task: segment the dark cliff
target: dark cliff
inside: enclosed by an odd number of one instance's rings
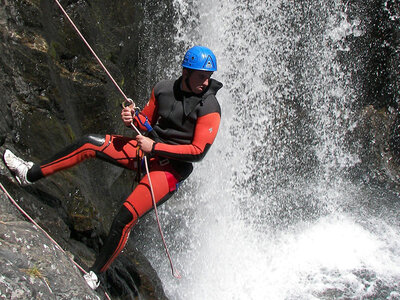
[[[1,155],[7,147],[24,158],[37,162],[43,161],[76,138],[89,133],[132,134],[120,121],[120,106],[123,98],[64,16],[53,0],[33,0],[1,1],[0,12],[0,88],[1,100],[0,137]],[[24,209],[83,267],[90,266],[107,233],[113,217],[132,187],[134,174],[101,162],[87,161],[80,166],[58,174],[25,188],[19,187],[1,161],[0,177],[2,183]],[[173,53],[168,28],[172,28],[172,7],[168,0],[153,4],[146,1],[95,1],[73,0],[61,3],[125,93],[140,106],[147,101],[152,85],[163,76],[163,67]],[[13,299],[95,299],[95,294],[88,289],[82,280],[80,272],[39,232],[23,218],[11,205],[6,197],[0,191],[1,201],[0,247],[2,265],[0,273],[7,278],[0,280],[0,294]],[[164,298],[164,293],[156,274],[144,257],[128,244],[126,250],[101,280],[113,299],[132,299],[140,295],[141,299]]]

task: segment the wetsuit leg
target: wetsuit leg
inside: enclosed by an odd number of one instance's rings
[[[91,270],[98,274],[106,269],[114,259],[110,260],[114,253],[120,253],[124,247],[128,239],[131,229],[137,221],[137,217],[138,217],[136,213],[132,214],[125,206],[122,206],[115,218],[113,222],[108,236],[105,243],[100,252]]]
[[[32,167],[28,172],[27,176],[29,181],[33,182],[39,179],[52,174],[58,171],[69,168],[87,159],[96,157],[119,166],[131,169],[136,169],[137,165],[137,143],[134,138],[110,135],[86,135],[56,154],[52,158]]]
[[[132,227],[136,222],[138,218],[142,216],[153,208],[151,193],[147,175],[142,178],[142,179],[138,185],[125,202],[119,213],[115,218],[108,237],[107,241],[101,250],[99,255],[92,269],[95,273],[100,273],[106,271],[109,266],[113,262],[123,249],[127,241],[129,233]],[[159,204],[168,199],[175,192],[178,181],[178,177],[169,171],[163,170],[156,170],[150,172],[156,203]]]

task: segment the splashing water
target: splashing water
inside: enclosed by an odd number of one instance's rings
[[[183,278],[178,281],[171,276],[156,231],[136,237],[138,246],[144,250],[163,281],[167,296],[173,299],[400,299],[400,240],[399,221],[395,214],[396,205],[388,207],[390,193],[352,183],[347,174],[361,162],[356,152],[350,150],[348,139],[357,122],[353,107],[356,100],[351,81],[351,71],[345,71],[337,53],[351,51],[345,38],[361,36],[360,20],[348,18],[346,5],[339,1],[316,1],[262,0],[208,1],[201,2],[174,0],[177,13],[177,29],[176,44],[184,50],[197,43],[213,48],[218,60],[218,70],[214,77],[224,83],[224,88],[217,94],[222,108],[222,123],[216,141],[204,161],[195,165],[195,171],[174,198],[161,208],[160,213],[175,262]],[[179,56],[174,65],[181,63]]]

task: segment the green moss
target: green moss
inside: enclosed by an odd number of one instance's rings
[[[79,190],[77,189],[71,196],[69,200],[69,204],[68,213],[73,225],[74,229],[77,231],[83,232],[93,230],[95,229],[96,220],[97,212],[95,208],[91,202],[86,200]]]
[[[51,41],[48,48],[48,52],[47,52],[53,59],[57,60],[58,58],[58,57],[57,53],[60,48],[60,44],[54,41]]]
[[[38,8],[39,6],[40,8],[40,0],[26,0],[26,2]]]
[[[67,136],[68,136],[71,141],[76,139],[76,136],[70,125],[71,124],[67,124],[65,128]]]
[[[32,277],[43,279],[44,277],[39,268],[36,265],[28,269],[23,269],[23,271]]]
[[[50,290],[49,283],[48,279],[43,275],[43,274],[39,268],[35,264],[34,266],[28,269],[22,269],[23,271],[31,277],[33,278],[37,278],[43,280],[44,282]]]

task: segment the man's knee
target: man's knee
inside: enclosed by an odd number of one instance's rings
[[[91,144],[99,147],[105,144],[105,135],[93,134],[86,134],[88,135],[84,135],[80,140],[81,145],[89,143]]]
[[[137,215],[133,213],[123,205],[115,217],[112,226],[112,230],[119,232],[123,231],[123,230],[127,225],[132,226],[136,223],[137,217]]]

